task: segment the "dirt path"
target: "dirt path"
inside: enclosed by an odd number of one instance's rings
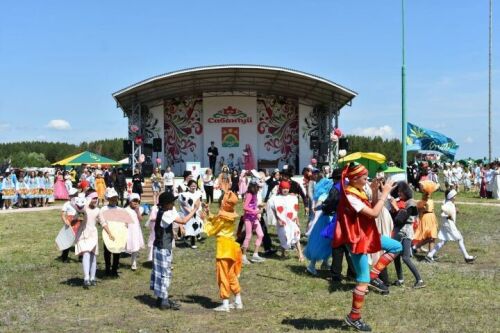
[[[28,208],[8,209],[4,210],[0,210],[0,214],[16,213],[45,211],[54,210],[60,210],[63,206],[58,204],[56,205],[52,205],[48,207],[40,207]]]

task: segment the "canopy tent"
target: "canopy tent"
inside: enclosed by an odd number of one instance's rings
[[[122,163],[113,160],[108,158],[88,151],[84,151],[84,152],[74,155],[68,157],[64,159],[54,163],[52,165],[75,166],[84,164],[89,165],[121,165]]]
[[[388,174],[401,173],[405,173],[405,170],[404,170],[400,168],[395,166],[391,166],[384,170],[384,173]]]
[[[369,175],[371,178],[375,177],[376,173],[380,171],[385,171],[387,168],[386,162],[386,158],[383,154],[371,152],[366,153],[364,152],[357,152],[346,156],[338,161],[339,165],[343,167],[345,165],[350,162],[354,162],[355,161],[363,165],[368,169]]]

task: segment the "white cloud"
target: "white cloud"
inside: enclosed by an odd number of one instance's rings
[[[0,132],[6,132],[10,130],[11,129],[11,125],[8,123],[0,123]]]
[[[391,139],[396,137],[394,130],[388,125],[383,125],[385,126],[378,127],[358,128],[354,129],[353,133],[352,134],[371,137],[379,136],[385,139]]]
[[[69,122],[65,120],[60,119],[50,120],[46,127],[49,128],[57,130],[67,130],[71,129],[71,126]]]
[[[464,142],[467,143],[473,143],[474,141],[475,140],[471,137],[469,136],[465,138]]]

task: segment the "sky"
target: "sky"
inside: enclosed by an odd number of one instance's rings
[[[402,55],[401,0],[363,0],[287,1],[269,0],[239,1],[47,1],[4,1],[0,6],[0,142],[43,140],[74,143],[127,136],[127,122],[111,95],[120,89],[155,75],[191,67],[224,64],[254,64],[285,67],[318,75],[359,93],[350,107],[342,108],[339,126],[346,134],[401,138],[401,75]],[[489,0],[406,0],[406,29],[407,121],[447,135],[460,144],[456,158],[488,156],[488,44]],[[493,121],[493,157],[500,157],[500,43],[493,38]],[[499,24],[494,21],[493,37],[500,36]],[[500,18],[500,4],[496,3],[493,19]]]

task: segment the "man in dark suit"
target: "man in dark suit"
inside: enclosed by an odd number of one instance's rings
[[[208,153],[207,154],[209,158],[209,166],[211,170],[212,168],[213,173],[215,173],[215,169],[217,157],[218,155],[218,150],[216,146],[215,148],[214,141],[213,142],[212,140],[211,145],[208,149]]]

